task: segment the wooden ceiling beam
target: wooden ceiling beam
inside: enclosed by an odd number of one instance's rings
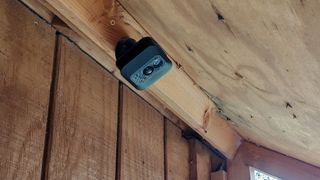
[[[174,113],[198,133],[212,145],[223,153],[227,158],[233,158],[241,139],[238,135],[219,114],[215,105],[190,77],[185,73],[178,63],[175,64],[169,73],[147,90],[151,94],[165,106]],[[149,35],[126,11],[117,1],[105,0],[70,0],[66,1],[62,0],[41,0],[41,3],[57,15],[64,21],[76,32],[80,35],[93,42],[107,54],[111,57],[102,62],[98,61],[114,74],[128,84],[120,75],[115,65],[114,49],[118,39],[124,36],[129,36],[136,39]]]

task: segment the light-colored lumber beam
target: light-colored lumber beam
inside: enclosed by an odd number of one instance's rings
[[[240,143],[240,138],[237,134],[225,121],[218,113],[215,105],[201,90],[177,64],[172,70],[147,91],[185,122],[211,144],[222,152],[227,157],[232,159]],[[116,77],[120,77],[119,71],[115,68],[114,55],[114,50],[117,40],[124,36],[129,36],[135,39],[139,39],[144,36],[148,36],[148,34],[123,8],[118,2],[105,0],[70,0],[66,1],[62,0],[40,0],[44,5],[58,16],[70,26],[75,31],[80,35],[93,42],[107,54],[112,57],[106,60],[108,62],[99,62],[109,70],[114,73]],[[127,85],[127,82],[122,79]]]

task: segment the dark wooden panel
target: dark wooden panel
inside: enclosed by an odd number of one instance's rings
[[[211,179],[209,180],[227,180],[227,173],[223,170],[219,170],[221,171],[218,171],[211,173]]]
[[[189,147],[189,152],[190,170],[189,168],[190,174],[190,180],[210,180],[211,166],[211,155],[208,149],[196,139],[190,139],[189,141],[188,139]]]
[[[267,149],[255,145],[247,142],[243,142],[241,146],[233,161],[228,165],[228,178],[231,180],[247,180],[250,178],[249,171],[249,166],[251,166],[261,170],[272,175],[276,176],[285,180],[320,180],[320,169],[314,166],[310,165],[289,157]]]
[[[167,164],[166,169],[167,173],[167,180],[189,180],[189,156],[188,141],[182,137],[181,133],[182,133],[180,129],[171,122],[168,120],[166,120],[166,160]]]
[[[51,151],[49,155],[49,169],[47,175],[49,179],[108,179],[115,180],[116,156],[117,125],[118,93],[118,81],[113,78],[110,74],[100,67],[74,45],[64,38],[60,38],[58,55],[59,59],[59,64],[57,86],[55,97],[54,113],[52,121],[52,138]]]
[[[19,2],[11,0],[1,0],[0,3],[0,173],[1,179],[40,179],[41,173],[41,168],[44,144],[50,86],[55,40],[55,32],[39,18],[34,15]]]
[[[139,97],[126,87],[123,87],[122,118],[121,134],[120,167],[120,175],[119,179],[124,180],[164,180],[164,123],[163,116],[142,99]]]

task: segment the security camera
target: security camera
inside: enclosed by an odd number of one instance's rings
[[[172,66],[172,64],[158,43],[150,37],[143,38],[137,42],[133,39],[126,37],[119,40],[116,47],[116,65],[120,70],[122,76],[127,80],[136,88],[139,90],[143,90],[147,88],[162,77],[165,74],[169,71]]]

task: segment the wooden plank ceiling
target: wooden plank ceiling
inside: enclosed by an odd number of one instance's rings
[[[119,0],[122,7],[112,1],[104,0],[89,1],[83,0],[78,1],[74,0],[65,1],[59,0],[43,0],[48,8],[52,10],[70,25],[76,31],[93,41],[109,55],[113,54],[113,44],[120,35],[130,35],[136,38],[147,35],[154,37],[178,65],[164,78],[148,91],[160,100],[166,107],[174,112],[210,142],[229,157],[232,157],[236,145],[224,144],[220,141],[236,143],[237,139],[227,127],[219,120],[214,112],[218,109],[226,116],[230,123],[244,138],[259,144],[315,165],[320,166],[320,123],[318,119],[320,102],[318,97],[320,93],[320,64],[318,59],[320,55],[320,11],[320,2],[313,0],[308,1],[302,0],[267,1],[259,0],[250,1],[222,0],[201,0],[195,1],[173,0]],[[200,93],[194,84],[198,85],[211,99],[215,104],[208,103],[206,98]],[[209,108],[209,118],[205,117]],[[226,135],[227,139],[223,139],[222,135]],[[130,15],[137,21],[133,20]]]
[[[120,0],[120,2],[131,15],[154,37],[175,60],[179,62],[192,79],[206,91],[242,136],[256,143],[319,166],[320,162],[320,109],[320,60],[320,2],[315,0],[286,0],[282,1],[274,0],[267,1],[261,0],[228,0],[200,0],[196,1],[174,0],[159,0],[155,1],[139,0]]]

